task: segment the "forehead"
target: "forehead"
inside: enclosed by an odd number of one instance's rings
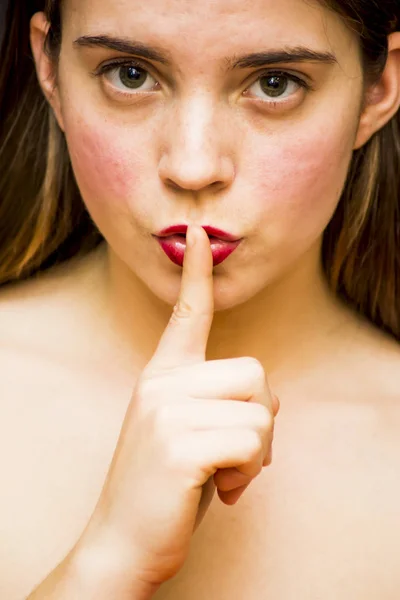
[[[130,38],[164,48],[176,60],[179,54],[182,61],[185,55],[193,53],[225,57],[238,51],[253,51],[260,47],[281,47],[287,45],[307,45],[316,50],[332,50],[337,56],[345,58],[357,45],[357,41],[340,16],[329,10],[317,0],[66,0],[63,4],[64,24],[73,36],[107,34]]]

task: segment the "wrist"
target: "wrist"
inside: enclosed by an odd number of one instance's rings
[[[121,553],[118,545],[106,545],[82,540],[76,546],[71,554],[71,567],[81,582],[83,593],[82,598],[92,598],[98,600],[108,600],[112,598],[116,600],[151,600],[161,585],[149,582],[144,579],[134,556],[130,557]]]

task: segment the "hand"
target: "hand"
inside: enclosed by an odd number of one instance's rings
[[[256,359],[248,357],[206,362],[206,349],[214,312],[213,263],[208,236],[201,227],[191,227],[196,236],[196,244],[192,247],[187,244],[179,299],[155,353],[138,380],[124,422],[114,457],[93,520],[113,542],[114,552],[122,556],[129,570],[129,560],[142,580],[152,585],[159,585],[176,575],[183,565],[188,553],[192,535],[201,522],[217,489],[219,498],[227,505],[235,504],[248,486],[270,462],[275,417],[279,409],[279,401],[270,393],[262,365]]]

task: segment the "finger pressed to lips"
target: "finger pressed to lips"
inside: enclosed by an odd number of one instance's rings
[[[161,338],[151,361],[151,369],[159,367],[163,370],[199,362],[205,362],[207,345],[214,314],[213,259],[208,237],[205,231],[199,227],[193,232],[193,227],[189,227],[187,237],[188,241],[184,261],[179,297],[174,309],[170,320]],[[190,245],[191,234],[195,233],[195,246]]]

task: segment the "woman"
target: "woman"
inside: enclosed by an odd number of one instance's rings
[[[400,163],[400,13],[398,1],[344,0],[214,0],[60,0],[17,2],[10,5],[0,73],[0,265],[2,476],[0,585],[4,599],[90,599],[224,600],[230,598],[289,600],[398,598],[400,427],[399,185]]]

